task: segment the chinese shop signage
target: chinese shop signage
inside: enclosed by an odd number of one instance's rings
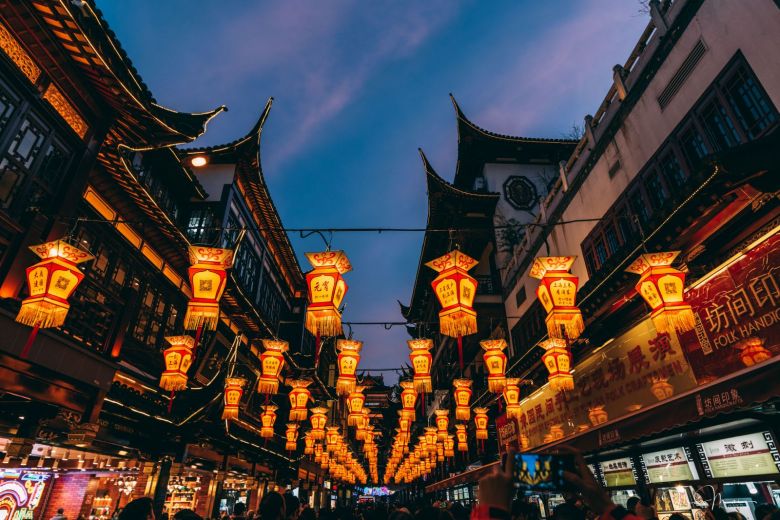
[[[776,234],[745,254],[743,257],[707,282],[687,292],[686,299],[693,307],[696,324],[695,330],[681,335],[680,340],[684,346],[689,360],[699,381],[705,383],[731,373],[780,353],[780,234]]]
[[[0,471],[0,518],[11,520],[29,520],[33,518],[34,512],[39,506],[44,496],[45,489],[52,475],[45,472],[9,470]]]
[[[613,487],[632,486],[636,485],[636,472],[631,458],[622,458],[600,462],[602,473],[603,483],[608,487]]]
[[[506,414],[503,414],[496,418],[496,427],[498,444],[500,453],[506,452],[508,447],[511,448],[518,449],[518,428],[516,420],[513,418],[508,418]]]
[[[641,455],[641,463],[644,468],[647,482],[653,484],[693,480],[698,478],[689,451],[681,447],[649,453]]]
[[[647,319],[607,344],[600,350],[578,365],[575,374],[575,391],[554,391],[548,383],[522,402],[522,411],[518,419],[521,435],[527,436],[530,448],[591,428],[595,425],[618,418],[695,387],[696,382],[675,334],[658,333],[650,319]]]
[[[709,478],[721,478],[747,476],[776,474],[780,473],[780,456],[770,432],[761,432],[734,437],[698,444],[697,447],[706,473]]]

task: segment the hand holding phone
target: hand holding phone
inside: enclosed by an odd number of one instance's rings
[[[531,453],[515,453],[513,477],[514,486],[524,490],[541,491],[561,491],[567,483],[563,476],[565,471],[575,471],[575,464],[574,455],[568,454]]]

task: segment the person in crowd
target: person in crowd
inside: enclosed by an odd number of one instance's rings
[[[388,520],[413,520],[413,516],[410,511],[408,507],[400,507],[394,511],[390,514]]]
[[[668,520],[687,520],[686,517],[679,513],[672,513],[668,518]]]
[[[263,498],[258,509],[258,512],[260,520],[285,520],[286,516],[285,505],[285,500],[283,496],[277,492],[273,491],[267,493]]]
[[[190,509],[182,509],[175,513],[172,520],[203,520],[202,517]]]
[[[64,510],[63,508],[59,508],[54,516],[52,516],[51,520],[67,520],[67,518],[64,514]]]
[[[232,520],[246,520],[246,504],[241,502],[237,502],[233,508],[233,515],[231,516]]]
[[[299,520],[317,520],[317,516],[315,512],[312,508],[307,507],[302,510],[299,516]]]
[[[454,520],[468,520],[469,514],[467,509],[459,502],[455,502],[450,505],[449,510]],[[536,520],[534,519],[524,519],[527,520]]]
[[[130,502],[125,506],[119,516],[118,520],[155,520],[155,518],[152,499],[148,497],[141,497]]]
[[[284,493],[285,511],[287,520],[297,520],[300,510],[300,500],[291,493]]]
[[[762,504],[755,507],[754,513],[756,520],[769,520],[769,517],[778,510],[774,505],[770,504]]]
[[[632,496],[627,500],[626,504],[626,508],[629,512],[633,514],[637,514],[636,508],[637,506],[640,502],[640,498],[637,496]]]
[[[517,499],[513,501],[511,512],[511,516],[512,520],[540,520],[540,513],[538,507],[528,502]],[[462,520],[457,518],[456,518],[456,520]]]
[[[745,516],[740,513],[740,512],[736,511],[732,511],[727,513],[730,520],[746,520]],[[670,517],[670,519],[668,520],[675,520]]]
[[[223,509],[222,511],[221,509],[219,520],[229,520],[229,515],[228,511]]]
[[[573,501],[568,501],[556,506],[553,511],[552,518],[554,520],[585,520],[585,512],[581,509],[577,507]]]

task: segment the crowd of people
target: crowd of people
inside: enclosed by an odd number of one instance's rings
[[[231,515],[224,511],[219,520],[511,520],[540,520],[539,506],[517,497],[518,493],[513,481],[514,456],[510,453],[495,470],[480,480],[477,503],[473,508],[456,502],[439,501],[389,505],[381,503],[363,505],[358,508],[323,509],[316,511],[290,493],[269,492],[265,494],[257,511],[247,511],[244,503],[237,503]],[[657,514],[651,504],[636,497],[630,498],[625,507],[614,503],[607,492],[594,478],[581,455],[574,452],[576,459],[574,471],[564,473],[563,478],[568,483],[567,500],[553,509],[551,520],[657,520]],[[118,516],[118,520],[155,520],[152,499],[140,498],[128,504]],[[708,520],[746,520],[740,513],[728,513],[722,508],[714,507],[706,512]],[[779,508],[764,504],[755,509],[755,520],[780,520]],[[192,510],[180,510],[173,516],[171,520],[204,520]],[[672,514],[667,520],[688,520],[681,514]]]

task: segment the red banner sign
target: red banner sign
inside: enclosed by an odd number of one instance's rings
[[[503,454],[508,451],[508,447],[519,451],[518,436],[518,428],[517,421],[513,418],[508,418],[505,413],[496,418],[496,427],[499,453]]]

